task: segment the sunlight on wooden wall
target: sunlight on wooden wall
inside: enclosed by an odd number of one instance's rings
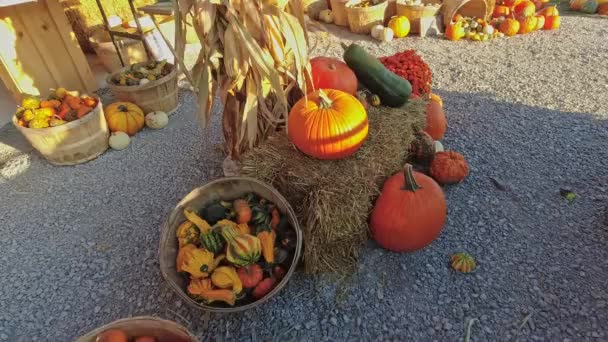
[[[40,95],[39,90],[35,87],[33,79],[24,71],[21,63],[18,58],[16,49],[17,35],[16,30],[13,26],[13,20],[10,18],[3,18],[0,22],[0,45],[0,61],[2,65],[0,72],[2,78],[6,84],[19,84],[21,89],[19,91],[34,95]]]

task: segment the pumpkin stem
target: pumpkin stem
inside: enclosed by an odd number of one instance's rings
[[[417,184],[414,177],[412,165],[408,163],[408,164],[405,165],[404,170],[404,181],[405,179],[404,185],[401,190],[405,190],[414,192],[417,190],[423,188]]]
[[[318,94],[320,99],[320,103],[319,106],[324,109],[331,108],[333,102],[327,95],[323,90],[319,90],[319,92]]]
[[[117,108],[118,111],[123,112],[127,112],[128,110],[128,108],[124,105],[119,105]]]

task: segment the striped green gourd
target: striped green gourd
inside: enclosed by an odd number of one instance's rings
[[[228,245],[227,246],[226,258],[232,263],[239,266],[246,266],[254,263],[258,261],[261,255],[261,242],[257,237],[247,234],[242,234],[236,230],[234,226],[223,226],[221,232]]]
[[[224,245],[224,240],[221,234],[216,230],[211,230],[210,232],[204,233],[200,235],[200,241],[202,246],[209,251],[215,254],[219,253],[222,249]]]

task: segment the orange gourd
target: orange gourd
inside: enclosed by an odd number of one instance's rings
[[[533,2],[529,1],[525,0],[527,1],[523,1],[516,6],[514,8],[514,12],[516,16],[521,17],[527,17],[532,16],[535,14],[536,8]]]
[[[428,101],[426,109],[426,125],[424,131],[428,133],[434,140],[441,140],[443,137],[447,128],[447,123],[444,110],[440,104],[436,101]]]
[[[61,106],[61,102],[57,100],[50,100],[46,101],[41,101],[40,104],[40,108],[58,108]]]
[[[452,41],[456,41],[464,37],[465,33],[463,26],[462,28],[462,23],[463,22],[459,21],[455,23],[451,23],[446,29],[445,34],[444,34],[447,39]]]
[[[503,33],[506,36],[513,36],[517,34],[520,28],[520,24],[517,20],[513,19],[507,19],[503,21],[502,21],[499,27],[499,31]]]
[[[389,177],[383,186],[382,191],[373,208],[370,221],[370,227],[374,240],[384,248],[396,252],[414,251],[429,245],[440,233],[446,221],[447,215],[447,209],[445,197],[441,188],[433,179],[421,173],[413,171],[412,165],[406,164],[404,171]]]
[[[544,29],[547,30],[552,30],[557,29],[560,27],[561,21],[560,16],[548,16],[546,17],[545,18]]]
[[[244,224],[248,223],[251,219],[252,215],[252,210],[247,201],[242,199],[238,199],[234,201],[233,206],[234,211],[236,215],[236,220],[237,224]]]
[[[116,102],[106,107],[104,111],[108,127],[112,133],[119,131],[126,133],[131,136],[133,136],[143,128],[145,123],[145,118],[141,109],[133,103],[123,102]]]
[[[81,98],[73,96],[67,94],[63,101],[68,104],[68,105],[71,109],[78,110],[82,104]]]
[[[519,34],[526,34],[532,32],[536,27],[537,22],[537,18],[532,16],[530,17],[525,17],[519,20],[520,26],[518,33]]]
[[[493,17],[493,18],[504,17],[508,16],[510,13],[510,7],[506,6],[499,5],[494,8]]]
[[[550,16],[558,16],[559,14],[559,12],[556,6],[550,6],[543,9],[540,14],[544,15],[545,17]]]
[[[299,150],[308,155],[320,159],[338,159],[350,156],[356,152],[367,138],[368,132],[368,121],[367,114],[363,106],[354,96],[338,90],[325,89],[316,91],[299,100],[290,111],[288,122],[288,133],[289,139]]]
[[[432,162],[430,168],[430,174],[439,184],[454,184],[462,182],[465,177],[469,174],[469,167],[464,157],[459,153],[452,151],[448,151],[444,152],[437,152]]]

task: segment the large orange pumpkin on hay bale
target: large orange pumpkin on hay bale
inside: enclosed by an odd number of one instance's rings
[[[112,132],[123,132],[131,136],[133,136],[143,128],[145,123],[145,117],[142,109],[133,103],[125,102],[115,102],[106,107],[104,111],[109,130]]]
[[[516,35],[519,31],[520,27],[520,23],[517,20],[513,19],[507,19],[503,21],[502,21],[499,26],[499,31],[503,33],[506,36],[512,36]]]
[[[367,138],[368,132],[368,118],[364,107],[355,97],[342,91],[330,89],[322,89],[311,93],[297,102],[290,111],[288,121],[288,133],[289,139],[299,150],[308,155],[320,159],[338,159],[350,156],[356,152]]]
[[[519,20],[520,26],[518,33],[519,34],[526,34],[532,32],[536,27],[537,22],[537,18],[533,16],[529,16],[531,17],[525,17]]]
[[[560,28],[561,20],[560,16],[546,16],[545,19],[544,29],[547,30],[552,30]]]
[[[424,131],[428,133],[434,140],[441,140],[443,137],[447,128],[447,123],[445,113],[440,103],[436,101],[428,101],[426,108],[426,125]]]
[[[531,1],[524,1],[515,6],[514,11],[515,15],[519,17],[527,17],[532,16],[535,14],[536,8],[533,2]]]
[[[445,197],[441,188],[432,178],[421,173],[413,171],[412,165],[406,164],[404,170],[388,178],[383,186],[382,191],[373,208],[370,220],[370,227],[374,240],[383,248],[396,252],[403,252],[414,251],[426,247],[436,239],[445,224],[447,216],[447,209]]]

